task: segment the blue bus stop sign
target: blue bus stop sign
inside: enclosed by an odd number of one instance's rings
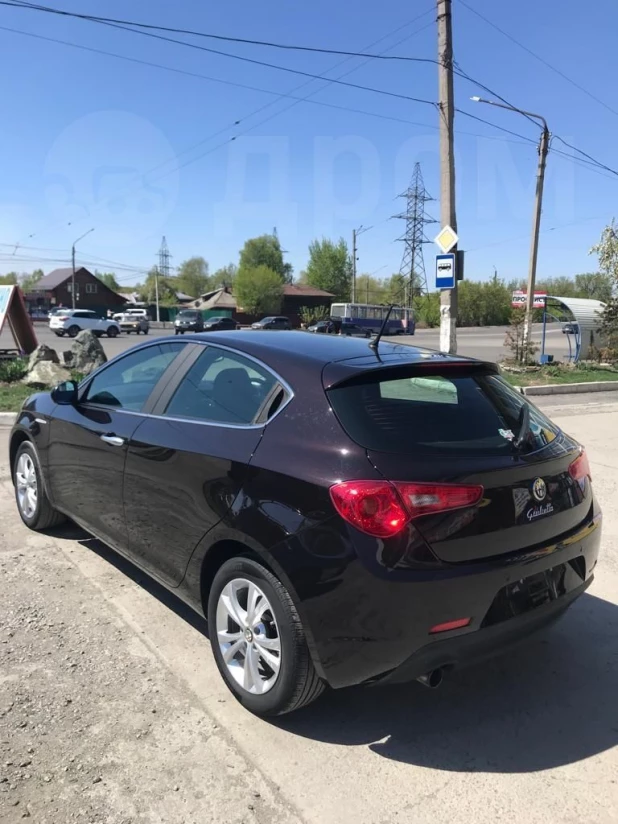
[[[446,254],[436,255],[436,272],[435,287],[438,289],[451,289],[455,288],[456,274],[456,257],[454,253]]]

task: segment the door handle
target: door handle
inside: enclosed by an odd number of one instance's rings
[[[126,441],[122,438],[114,435],[109,435],[101,434],[100,439],[111,446],[122,447]]]

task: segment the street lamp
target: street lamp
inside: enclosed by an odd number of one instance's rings
[[[356,292],[357,264],[357,236],[368,231],[374,227],[365,227],[361,226],[353,230],[353,250],[352,248],[353,265],[352,282],[351,299],[352,303],[356,303]]]
[[[538,253],[538,247],[546,160],[549,148],[550,133],[545,118],[540,115],[517,108],[511,105],[485,99],[474,95],[472,101],[486,104],[516,112],[530,119],[538,121],[542,126],[542,130],[538,150],[539,155],[534,212],[528,278],[527,297],[525,314],[524,337],[524,358],[528,359],[528,345],[531,340],[532,324],[532,317]]]
[[[76,307],[76,292],[75,275],[76,271],[75,258],[75,247],[77,243],[89,234],[94,231],[94,227],[93,227],[81,236],[73,243],[72,248],[72,308],[75,309]]]

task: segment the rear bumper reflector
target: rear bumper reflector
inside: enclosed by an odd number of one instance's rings
[[[436,625],[430,629],[429,634],[435,634],[449,631],[466,627],[470,625],[472,618],[463,618]]]

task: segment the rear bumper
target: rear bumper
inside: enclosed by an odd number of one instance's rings
[[[305,566],[302,579],[290,573],[290,582],[300,596],[299,610],[307,629],[313,659],[320,675],[334,688],[378,680],[398,682],[414,679],[438,667],[458,667],[493,655],[556,619],[585,591],[592,581],[600,546],[601,518],[595,504],[594,512],[574,533],[552,545],[489,560],[415,571],[378,570],[376,564],[369,565],[366,559],[341,557],[328,570],[315,558],[312,568]],[[554,574],[559,574],[561,583],[546,601],[535,596],[537,581],[553,580]],[[434,634],[430,631],[437,625],[470,617],[470,624],[464,628]],[[530,601],[521,602],[519,592],[530,594]]]
[[[413,654],[397,668],[377,681],[381,684],[390,684],[408,682],[439,668],[448,669],[476,664],[503,652],[535,632],[549,626],[559,619],[573,602],[589,587],[593,580],[593,575],[577,588],[551,602],[499,624],[466,635],[428,644]]]

